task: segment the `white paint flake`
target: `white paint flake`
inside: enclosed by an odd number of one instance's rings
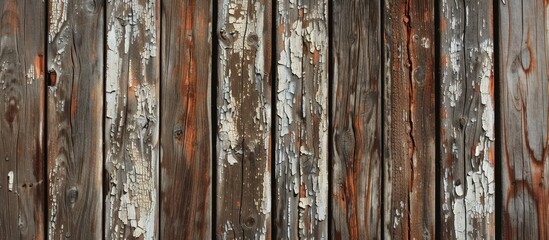
[[[8,189],[10,192],[13,191],[14,175],[13,171],[9,171],[7,177],[8,175]]]

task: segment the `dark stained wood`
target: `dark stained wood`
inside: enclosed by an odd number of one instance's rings
[[[78,0],[69,1],[63,0],[49,0],[49,12],[47,70],[51,81],[47,90],[47,106],[48,142],[47,146],[48,170],[48,234],[50,239],[68,238],[79,239],[100,239],[102,235],[102,219],[103,131],[103,124],[104,64],[104,1]]]
[[[44,227],[44,205],[45,189],[43,149],[45,98],[44,64],[45,18],[45,4],[41,1],[0,0],[0,180],[0,202],[2,206],[0,212],[0,238],[11,239],[40,239],[45,238]]]
[[[384,97],[385,107],[384,133],[385,139],[384,151],[385,173],[384,178],[385,186],[384,201],[385,221],[384,229],[386,238],[405,239],[426,239],[435,238],[435,122],[434,33],[434,1],[421,0],[421,1],[398,0],[385,2],[384,10],[385,78],[385,93]]]
[[[501,162],[498,169],[501,173],[502,180],[501,185],[502,196],[499,200],[503,209],[501,225],[504,239],[549,239],[549,186],[547,182],[549,175],[549,84],[548,76],[549,58],[549,5],[549,1],[533,0],[531,1],[504,1],[499,3],[499,16],[500,30],[499,34],[500,100],[499,116],[501,120]]]
[[[106,101],[105,130],[105,169],[108,183],[105,187],[105,239],[158,239],[158,175],[159,145],[158,141],[159,121],[159,64],[157,43],[159,39],[159,0],[149,0],[117,1],[111,0],[106,3],[107,24],[106,33],[106,76],[105,97]]]
[[[276,128],[275,163],[276,197],[275,201],[276,211],[275,220],[277,237],[289,239],[322,239],[328,237],[328,112],[328,30],[327,1],[287,1],[278,1],[276,17],[277,79],[276,104]]]
[[[271,239],[271,157],[272,146],[271,131],[271,92],[272,88],[271,63],[272,6],[270,1],[234,0],[219,0],[217,30],[219,56],[216,56],[218,69],[217,88],[217,137],[216,141],[217,183],[216,236],[220,238]]]
[[[495,178],[494,165],[495,161],[494,80],[493,3],[489,1],[473,0],[471,1],[445,1],[440,4],[441,27],[439,48],[441,56],[440,60],[441,124],[440,160],[441,164],[440,195],[438,199],[441,209],[440,226],[442,239],[495,239]]]
[[[211,171],[213,158],[212,153],[210,93],[211,85],[211,55],[212,43],[211,39],[212,9],[211,1],[191,0],[187,1],[171,0],[163,0],[162,4],[161,67],[162,86],[161,107],[161,142],[162,146],[161,175],[162,180],[161,193],[161,227],[160,238],[165,239],[210,239],[212,230],[212,182]]]
[[[381,117],[381,22],[379,1],[365,1],[357,0],[347,1],[337,0],[332,2],[333,12],[333,36],[331,40],[333,49],[332,57],[333,69],[332,101],[331,117],[333,133],[330,137],[333,151],[332,159],[332,190],[331,201],[333,214],[331,217],[332,239],[381,239],[382,213],[381,205],[382,197],[381,186],[382,182],[381,141],[382,128]]]

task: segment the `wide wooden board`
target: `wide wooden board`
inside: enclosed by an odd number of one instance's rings
[[[45,86],[44,61],[45,51],[45,6],[44,2],[9,0],[0,0],[0,180],[0,202],[2,206],[0,212],[0,238],[11,239],[41,239],[45,237],[45,200],[46,183],[44,176],[44,146]]]
[[[331,42],[333,71],[331,121],[332,134],[330,137],[332,149],[331,176],[332,186],[330,202],[332,206],[331,227],[332,239],[382,239],[382,162],[382,110],[381,106],[382,90],[381,14],[380,1],[369,1],[353,0],[351,1],[332,1],[333,23],[332,27],[333,31]]]

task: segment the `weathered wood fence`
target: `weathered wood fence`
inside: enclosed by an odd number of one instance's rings
[[[459,0],[281,0],[275,1],[255,0],[0,0],[0,239],[311,239],[495,239],[549,239],[549,2],[545,0]]]

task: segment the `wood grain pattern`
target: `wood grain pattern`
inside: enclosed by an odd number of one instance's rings
[[[276,143],[275,148],[276,210],[275,221],[277,238],[289,239],[324,239],[328,237],[328,168],[328,61],[328,1],[278,1],[276,16],[277,78],[276,107]]]
[[[106,78],[105,97],[106,101],[105,130],[105,170],[108,184],[105,188],[105,239],[149,239],[158,238],[158,166],[159,146],[158,142],[159,110],[159,66],[157,45],[159,28],[158,0],[142,0],[122,1],[108,0],[106,6],[106,36],[107,40],[106,51]]]
[[[333,7],[333,36],[331,40],[333,49],[332,60],[333,65],[332,102],[332,121],[333,133],[330,137],[333,150],[332,171],[332,191],[331,202],[333,215],[331,216],[332,238],[337,239],[381,239],[382,211],[381,207],[382,195],[381,186],[382,182],[381,141],[382,128],[381,117],[381,39],[381,22],[379,1],[362,1],[358,0],[342,1],[332,1]]]
[[[442,209],[440,222],[441,237],[447,239],[495,239],[495,177],[494,166],[495,162],[494,73],[493,8],[493,2],[472,0],[474,1],[445,1],[440,5],[441,27],[440,60],[441,122],[441,154],[440,158],[441,164],[440,195],[438,199]]]
[[[43,147],[45,99],[44,64],[45,16],[45,3],[32,1],[0,0],[0,180],[0,202],[3,206],[0,211],[0,238],[11,239],[44,239],[44,204],[45,191]]]
[[[385,52],[385,113],[384,129],[385,133],[384,158],[385,166],[384,184],[385,238],[406,239],[429,239],[435,237],[435,143],[435,117],[434,40],[434,1],[424,0],[418,1],[402,0],[386,1],[384,8],[385,28],[384,36]]]
[[[270,1],[234,0],[219,0],[217,32],[219,41],[218,49],[219,53],[218,59],[217,124],[216,154],[217,160],[217,189],[216,234],[218,238],[271,239],[271,157],[272,146],[271,131],[271,92],[272,88],[271,63],[272,6]]]
[[[162,35],[161,39],[162,53],[161,142],[162,146],[161,175],[162,180],[161,199],[161,229],[160,238],[165,239],[210,239],[212,230],[212,187],[211,172],[212,164],[211,109],[210,104],[212,44],[211,38],[212,10],[211,1],[189,0],[190,1],[162,0]]]
[[[506,1],[499,3],[499,20],[500,25],[499,40],[500,91],[501,145],[501,163],[498,169],[501,173],[502,179],[501,187],[502,191],[501,205],[503,209],[502,218],[503,238],[510,239],[549,239],[549,188],[546,182],[549,176],[549,82],[547,70],[549,66],[549,2],[540,0],[532,1]]]
[[[50,239],[68,238],[81,239],[99,239],[102,235],[102,215],[103,125],[103,93],[104,49],[103,45],[104,33],[104,14],[105,2],[86,0],[52,0],[48,1],[49,10],[47,60],[47,70],[49,74],[49,84],[47,92],[47,106],[48,142],[47,147],[48,167],[48,234]]]

